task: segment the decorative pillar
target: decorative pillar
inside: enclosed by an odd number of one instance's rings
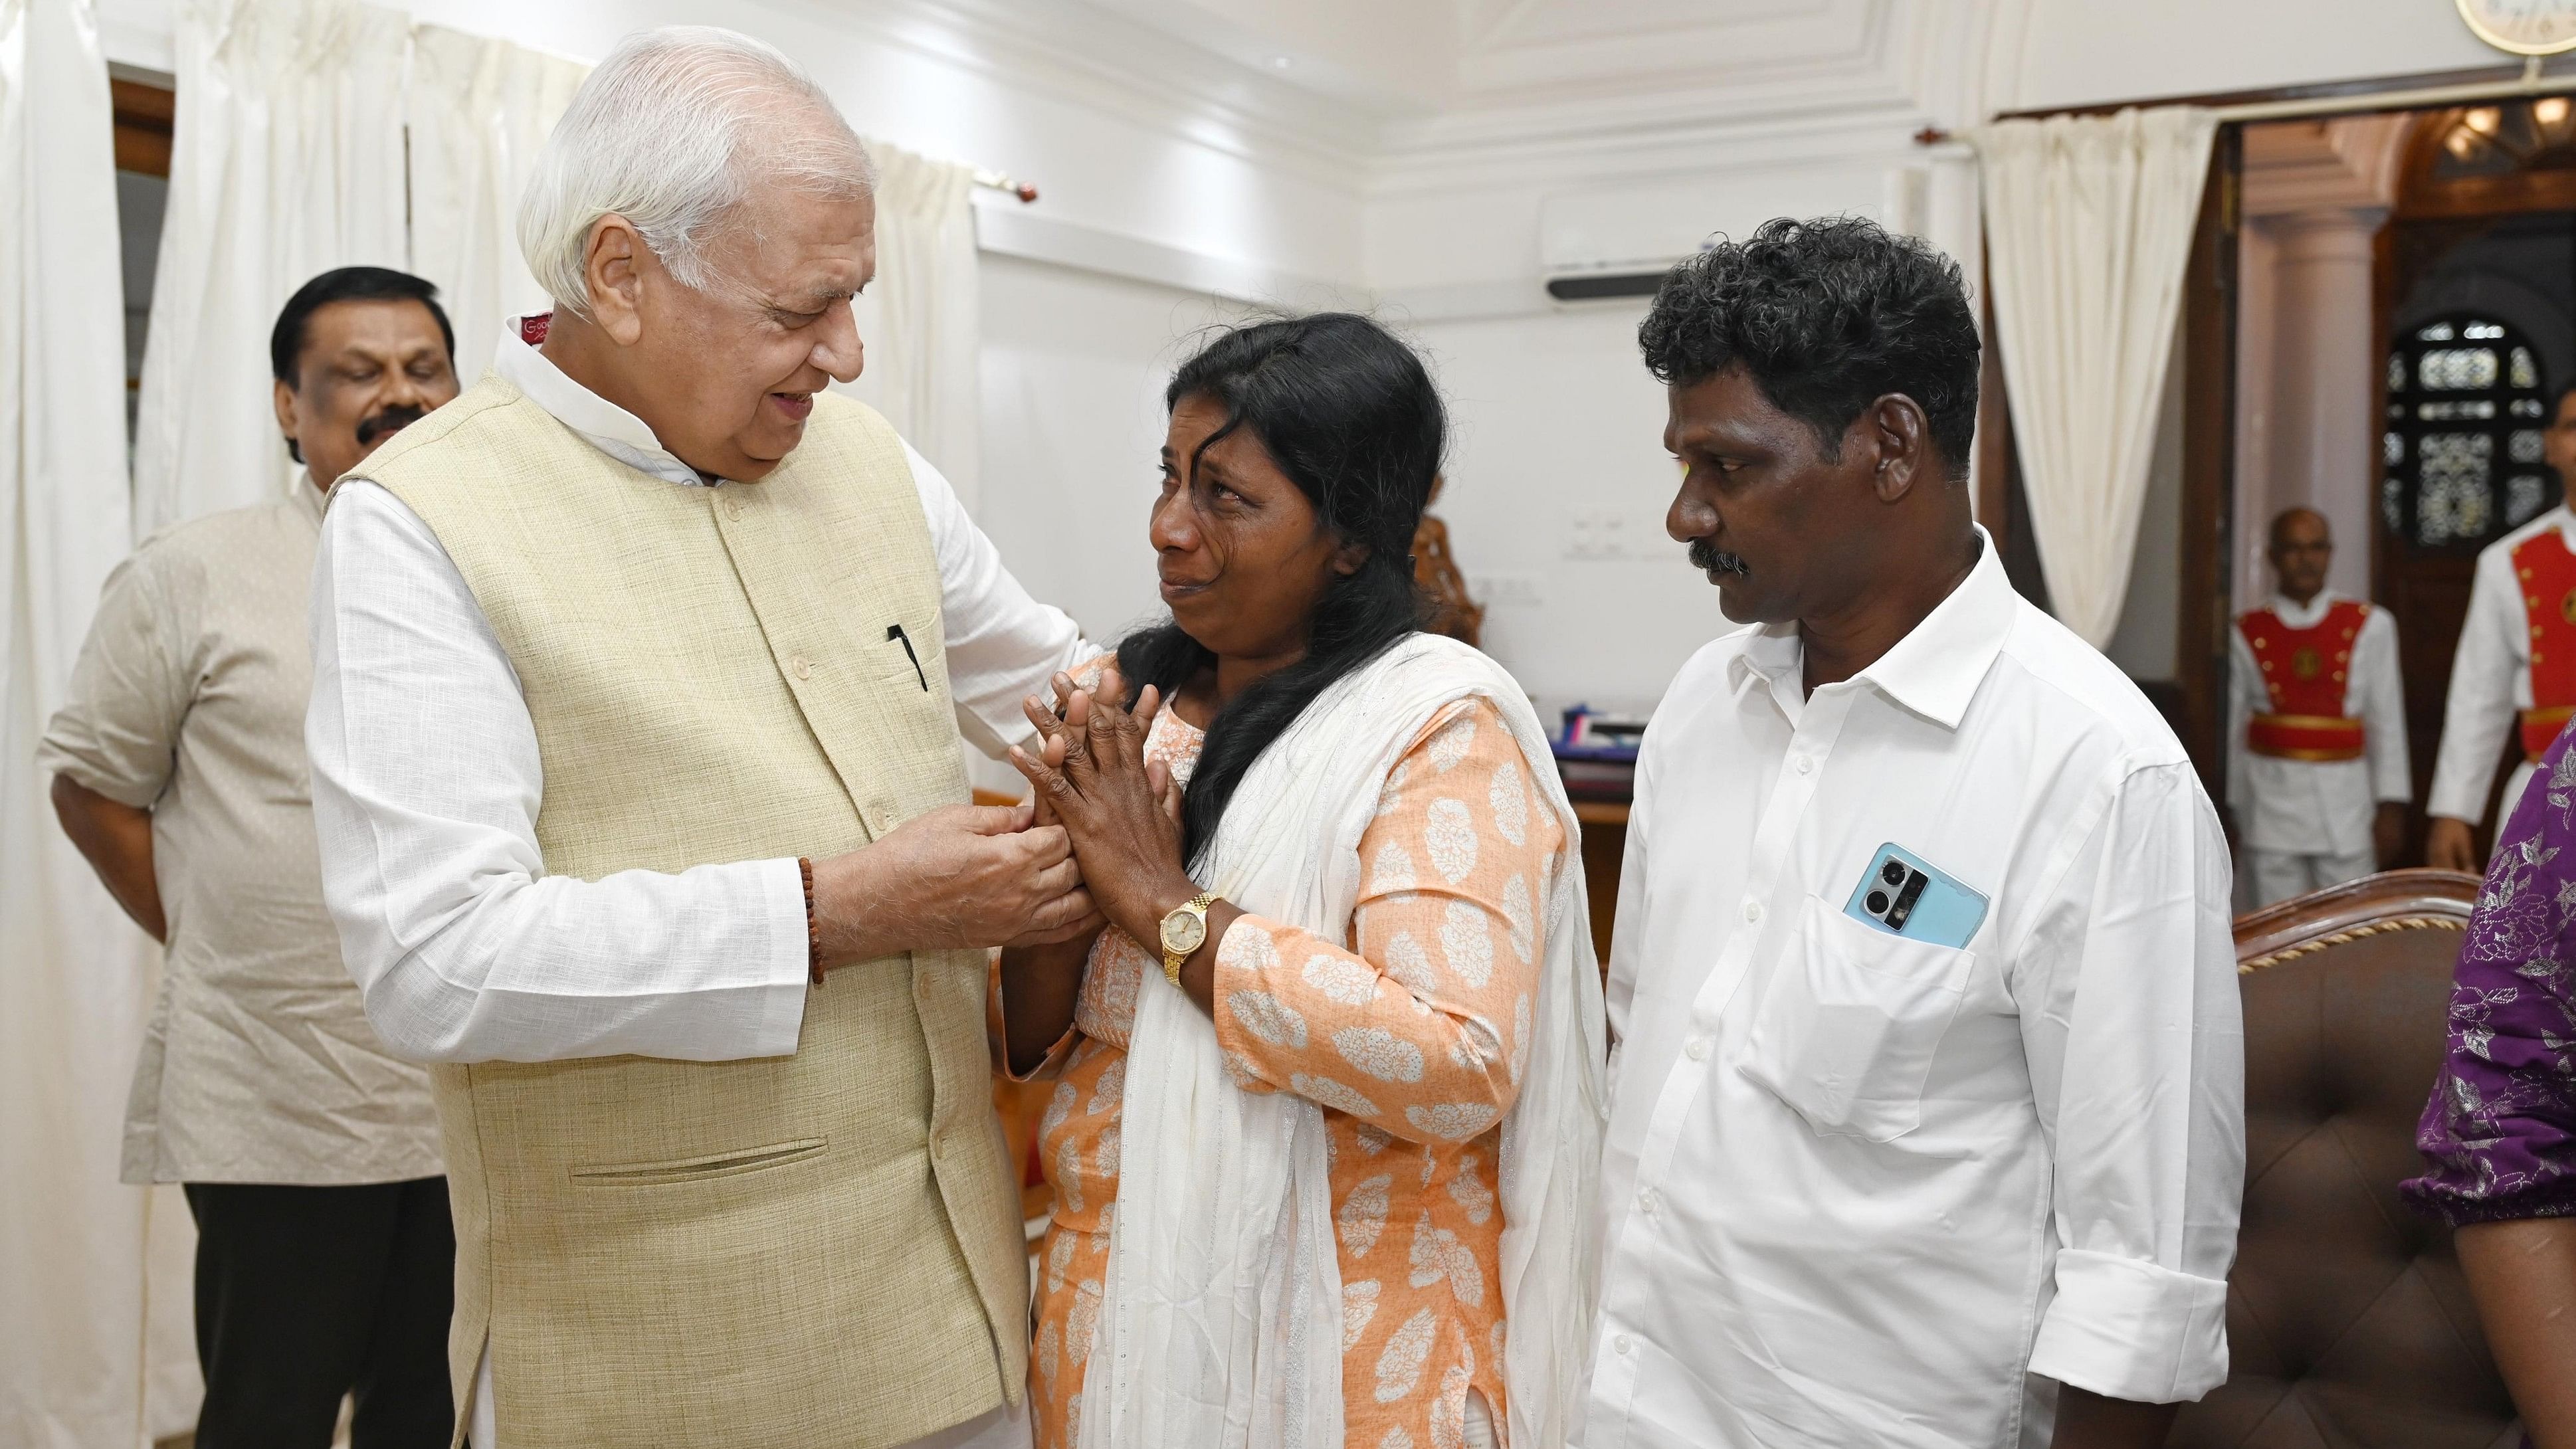
[[[2337,547],[2328,585],[2350,596],[2368,598],[2375,501],[2378,491],[2380,430],[2373,407],[2375,373],[2382,366],[2386,341],[2375,334],[2373,296],[2374,236],[2387,213],[2379,207],[2336,207],[2267,218],[2262,224],[2274,239],[2272,351],[2262,479],[2240,479],[2239,486],[2263,497],[2267,505],[2251,520],[2259,530],[2283,508],[2303,503],[2327,517]]]

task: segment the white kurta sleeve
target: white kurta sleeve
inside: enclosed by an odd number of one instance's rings
[[[2427,805],[2429,813],[2476,824],[2481,820],[2504,740],[2516,723],[2516,677],[2524,667],[2515,644],[2528,626],[2508,552],[2492,546],[2477,559],[2469,608],[2455,652],[2435,770]]]
[[[381,487],[359,481],[338,490],[321,531],[310,614],[315,683],[306,728],[325,895],[372,1026],[395,1052],[424,1061],[536,1061],[627,1054],[705,1061],[783,1055],[796,1050],[807,991],[809,946],[801,874],[794,859],[705,864],[676,875],[628,870],[595,882],[546,875],[533,828],[544,790],[538,741],[516,675],[471,592],[425,523]]]
[[[1076,623],[1059,609],[1036,602],[1003,564],[996,548],[970,517],[943,475],[907,443],[904,448],[933,541],[942,582],[942,617],[951,692],[960,733],[981,752],[998,759],[1033,734],[1020,705],[1029,694],[1051,700],[1049,682],[1056,671],[1070,671],[1099,651],[1085,642]]]
[[[2359,713],[2364,722],[2367,754],[2375,802],[2407,804],[2413,796],[2401,657],[2394,618],[2387,610],[2373,606],[2356,645],[2353,674],[2360,687]]]
[[[2035,1102],[2054,1155],[2055,1291],[2038,1328],[2029,1371],[2113,1398],[2145,1402],[2194,1400],[2226,1379],[2225,1282],[2234,1255],[2244,1166],[2242,1026],[2229,914],[2229,867],[2225,842],[2185,762],[2132,769],[2045,904],[2011,968]]]

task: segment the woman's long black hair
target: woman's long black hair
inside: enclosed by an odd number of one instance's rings
[[[1443,458],[1446,414],[1420,358],[1375,322],[1350,313],[1325,313],[1246,326],[1223,333],[1180,367],[1166,392],[1167,408],[1196,397],[1220,405],[1227,419],[1197,451],[1238,430],[1248,431],[1315,506],[1321,528],[1367,552],[1357,572],[1332,579],[1312,615],[1307,652],[1299,662],[1259,680],[1225,705],[1210,723],[1184,806],[1184,855],[1196,864],[1214,839],[1230,799],[1251,765],[1323,691],[1420,627],[1424,606],[1414,578],[1409,548]],[[1213,653],[1168,620],[1125,638],[1118,650],[1119,670],[1131,689],[1154,684],[1166,699],[1216,661]],[[1181,462],[1186,478],[1198,468],[1195,455]]]

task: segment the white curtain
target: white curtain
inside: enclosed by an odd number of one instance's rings
[[[549,305],[525,265],[515,230],[519,199],[539,149],[586,74],[589,67],[506,42],[429,25],[414,30],[409,103],[412,270],[438,284],[456,331],[459,380],[469,385],[489,366],[501,318]]]
[[[978,256],[972,211],[973,171],[967,166],[923,157],[886,143],[872,142],[869,148],[881,172],[876,205],[877,275],[868,292],[876,301],[874,325],[865,339],[868,373],[874,378],[877,403],[897,430],[947,478],[971,513],[978,504],[980,390],[978,353],[980,340]]]
[[[2021,470],[2046,583],[2057,616],[2090,644],[2103,648],[2115,632],[2135,547],[2192,238],[2201,206],[2215,121],[2207,111],[2178,107],[2113,115],[2003,121],[1970,133],[1980,159],[1994,304]]]
[[[175,149],[143,371],[134,477],[136,537],[189,517],[276,497],[292,474],[273,416],[267,342],[279,307],[311,275],[343,264],[406,266],[403,74],[410,27],[404,13],[345,0],[178,0]]]
[[[125,918],[57,828],[32,754],[45,722],[57,706],[107,571],[125,554],[131,537],[124,452],[122,292],[107,73],[89,0],[0,0],[0,596],[8,613],[0,701],[0,1124],[0,1446],[134,1446],[193,1422],[197,1388],[183,1335],[173,1345],[168,1328],[185,1324],[187,1221],[175,1196],[118,1183],[122,1106],[156,971],[157,951]],[[165,1374],[146,1373],[146,1344],[181,1355]],[[165,1272],[147,1285],[147,1261]]]

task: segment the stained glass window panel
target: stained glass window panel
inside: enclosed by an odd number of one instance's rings
[[[2516,323],[2491,313],[2457,313],[2438,319],[2419,319],[2394,335],[2388,361],[2383,429],[2381,510],[2395,543],[2467,555],[2508,527],[2526,522],[2557,501],[2562,490],[2544,464],[2544,373],[2536,350]]]
[[[2494,439],[2487,433],[2433,433],[2419,439],[2421,459],[2417,503],[2417,537],[2420,545],[2436,546],[2457,540],[2477,538],[2487,532]]]
[[[2423,403],[2418,406],[2418,417],[2428,421],[2486,420],[2495,417],[2495,403],[2489,399],[2474,399]]]
[[[2499,361],[2494,348],[2478,347],[2431,350],[2423,354],[2418,361],[2418,385],[2427,390],[2471,390],[2494,387],[2499,377]]]
[[[2509,479],[2507,486],[2505,521],[2507,527],[2517,527],[2538,515],[2546,504],[2546,481],[2541,477],[2522,473]]]

